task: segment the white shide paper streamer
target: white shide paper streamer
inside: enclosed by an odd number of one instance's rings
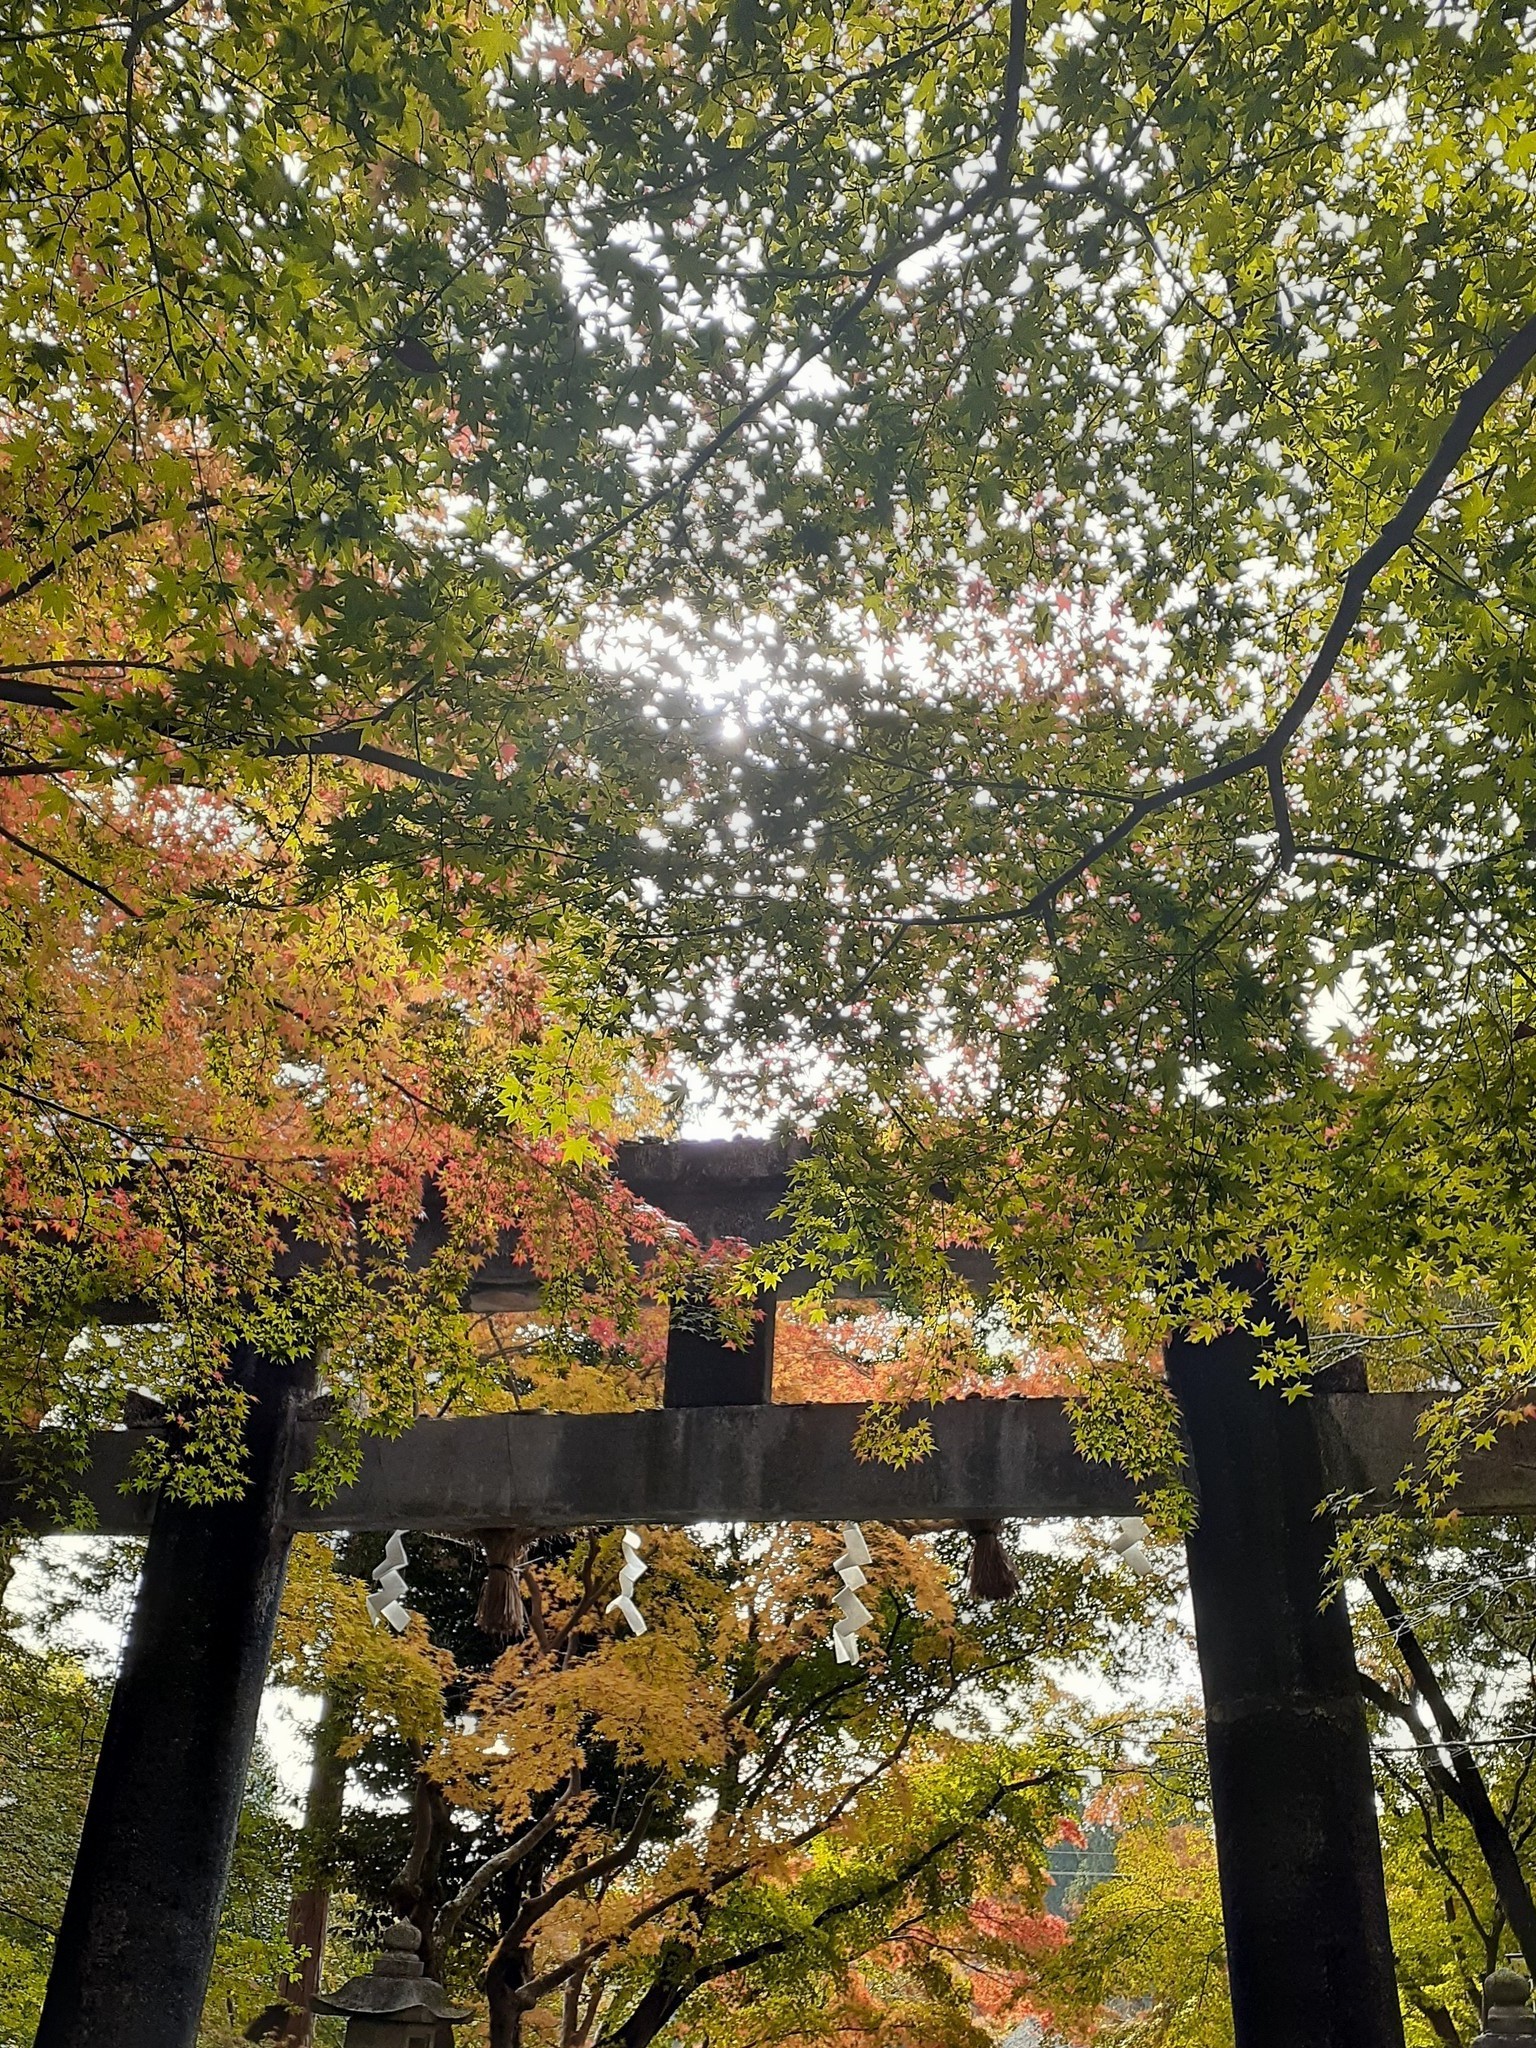
[[[833,1624],[831,1640],[838,1663],[856,1665],[860,1661],[858,1631],[873,1620],[873,1615],[858,1597],[858,1589],[869,1583],[863,1568],[871,1562],[871,1553],[858,1524],[845,1522],[842,1526],[845,1548],[834,1564],[844,1585],[834,1601],[840,1617]]]
[[[406,1586],[402,1572],[408,1560],[403,1541],[403,1531],[396,1531],[389,1537],[382,1562],[374,1569],[372,1576],[376,1583],[376,1590],[367,1596],[366,1605],[375,1627],[382,1618],[397,1633],[403,1633],[408,1624],[409,1614],[403,1602]]]
[[[1127,1518],[1120,1521],[1117,1533],[1111,1540],[1111,1548],[1135,1576],[1144,1577],[1154,1572],[1155,1567],[1144,1547],[1144,1541],[1151,1532],[1148,1523],[1142,1518]]]
[[[633,1597],[635,1585],[648,1568],[641,1558],[641,1539],[632,1528],[625,1527],[621,1543],[624,1561],[619,1574],[620,1594],[607,1605],[606,1613],[620,1612],[636,1637],[647,1632],[647,1625]]]

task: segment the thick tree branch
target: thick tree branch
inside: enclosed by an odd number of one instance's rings
[[[1422,1736],[1423,1732],[1410,1704],[1367,1673],[1357,1668],[1357,1679],[1363,1696],[1382,1713],[1392,1716],[1403,1722],[1417,1736]]]
[[[24,599],[54,577],[69,563],[77,560],[112,539],[143,531],[151,525],[162,523],[171,516],[164,511],[150,512],[136,510],[116,521],[76,540],[57,558],[41,564],[14,584],[0,591],[0,609]],[[215,508],[218,500],[204,496],[193,500],[184,508],[187,513],[201,513]]]
[[[28,708],[37,708],[66,713],[75,711],[78,707],[73,696],[53,686],[34,684],[9,677],[0,682],[0,701]]]
[[[566,1782],[547,1812],[475,1871],[457,1894],[445,1905],[438,1919],[436,1937],[439,1948],[445,1948],[450,1943],[461,1921],[495,1880],[529,1856],[553,1831],[580,1784],[579,1769],[573,1766]]]
[[[723,1717],[726,1722],[748,1716],[798,1660],[798,1652],[789,1652],[777,1658],[750,1684],[727,1705]]]
[[[1412,540],[1492,410],[1536,360],[1536,321],[1533,317],[1513,334],[1460,399],[1427,463],[1400,506],[1347,572],[1329,624],[1301,683],[1262,741],[1199,772],[1127,801],[1126,814],[1022,904],[1000,909],[870,920],[924,927],[976,926],[1046,919],[1053,911],[1061,895],[1154,816],[1251,774],[1264,773],[1273,811],[1282,866],[1294,856],[1294,842],[1283,778],[1285,755],[1331,679],[1357,627],[1376,577]]]
[[[647,1793],[632,1828],[616,1847],[603,1856],[580,1862],[526,1905],[507,1928],[500,1945],[504,1950],[520,1946],[535,1924],[567,1896],[625,1867],[634,1860],[643,1843],[653,1797]]]
[[[469,777],[371,743],[363,737],[376,721],[366,720],[328,732],[278,738],[244,749],[257,757],[269,759],[324,758],[352,759],[430,786],[469,790],[473,785]],[[79,711],[78,693],[62,686],[36,684],[0,670],[0,702],[69,714]],[[89,763],[39,762],[14,766],[4,772],[12,775],[79,772]],[[172,744],[195,747],[200,743],[183,729],[170,726],[151,728]],[[102,664],[108,667],[154,667],[156,673],[175,673],[158,665],[134,664]]]
[[[1465,2048],[1464,2040],[1451,2015],[1446,2007],[1415,1992],[1413,1996],[1414,2004],[1424,2017],[1439,2040],[1449,2048]]]
[[[452,771],[440,769],[409,756],[375,746],[363,740],[361,727],[332,733],[274,741],[257,751],[268,759],[330,757],[356,760],[432,786],[465,790],[472,786],[470,778]]]

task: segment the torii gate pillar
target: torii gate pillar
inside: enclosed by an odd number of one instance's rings
[[[195,2048],[291,1541],[281,1515],[307,1375],[236,1345],[231,1352],[229,1373],[253,1398],[247,1430],[249,1487],[237,1502],[199,1508],[163,1500],[156,1511],[59,1935],[34,2048]]]
[[[1334,1524],[1316,1511],[1328,1492],[1311,1399],[1288,1403],[1253,1380],[1265,1344],[1240,1330],[1203,1345],[1175,1336],[1165,1352],[1168,1383],[1182,1410],[1200,1517],[1187,1546],[1205,1705],[1214,1821],[1236,2042],[1240,2048],[1403,2048],[1367,1731],[1343,1592],[1323,1601]],[[1282,1334],[1303,1335],[1276,1306],[1262,1270],[1235,1273]]]

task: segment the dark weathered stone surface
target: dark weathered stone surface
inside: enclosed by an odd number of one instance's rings
[[[237,1345],[229,1369],[254,1396],[247,1437],[251,1486],[240,1502],[210,1508],[163,1503],[155,1517],[53,1962],[35,2048],[194,2048],[291,1540],[280,1513],[295,1446],[297,1406],[303,1390],[291,1368],[274,1367]]]
[[[1341,1494],[1364,1494],[1367,1507],[1389,1511],[1404,1505],[1394,1489],[1401,1474],[1419,1465],[1418,1421],[1426,1405],[1425,1397],[1410,1393],[1335,1393],[1305,1405],[1313,1407],[1329,1489]],[[1469,1514],[1536,1514],[1536,1426],[1526,1424],[1502,1432],[1491,1449],[1469,1457],[1463,1465],[1453,1505]]]
[[[357,1483],[322,1507],[291,1494],[285,1518],[293,1528],[396,1528],[558,1527],[620,1521],[683,1523],[696,1520],[915,1519],[942,1514],[957,1521],[1133,1513],[1134,1490],[1121,1474],[1078,1457],[1062,1402],[1043,1399],[949,1402],[932,1411],[935,1455],[901,1471],[857,1459],[851,1446],[863,1408],[830,1404],[676,1409],[617,1415],[514,1414],[419,1424],[397,1439],[369,1441]],[[1323,1490],[1365,1494],[1372,1505],[1391,1507],[1395,1481],[1413,1458],[1420,1397],[1408,1393],[1321,1397],[1308,1404],[1321,1439]],[[1521,1428],[1468,1462],[1455,1502],[1463,1513],[1536,1513],[1536,1429]],[[153,1513],[149,1496],[122,1493],[139,1440],[136,1431],[101,1432],[81,1487],[106,1533],[144,1534]]]
[[[1201,1345],[1176,1336],[1166,1350],[1168,1380],[1182,1410],[1198,1499],[1198,1520],[1186,1543],[1206,1710],[1206,1734],[1236,2048],[1403,2048],[1379,1842],[1368,1736],[1343,1594],[1325,1600],[1333,1521],[1316,1513],[1327,1482],[1313,1403],[1284,1401],[1254,1383],[1264,1346],[1241,1330]],[[1243,1273],[1243,1284],[1262,1291],[1262,1273]],[[1270,1304],[1277,1329],[1286,1327],[1279,1308]]]
[[[560,1527],[602,1522],[685,1523],[715,1519],[750,1521],[1131,1513],[1135,1492],[1121,1474],[1078,1458],[1063,1404],[1052,1400],[949,1403],[932,1412],[935,1454],[902,1470],[858,1458],[853,1446],[863,1407],[834,1405],[660,1409],[627,1415],[509,1415],[419,1426],[405,1438],[369,1444],[358,1483],[321,1509],[295,1508],[301,1527]]]
[[[639,1140],[620,1145],[615,1162],[616,1175],[639,1197],[686,1226],[706,1244],[713,1239],[738,1238],[755,1245],[779,1234],[771,1215],[788,1194],[790,1170],[806,1149],[799,1143],[769,1139],[737,1138],[724,1140],[686,1141]]]
[[[664,1372],[663,1406],[670,1408],[762,1405],[771,1400],[776,1328],[775,1299],[770,1293],[759,1299],[749,1342],[736,1349],[721,1343],[717,1319],[707,1305],[673,1310],[669,1323]]]

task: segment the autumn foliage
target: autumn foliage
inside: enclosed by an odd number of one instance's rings
[[[311,1682],[340,1687],[364,1729],[411,1714],[412,1842],[390,1896],[422,1925],[435,1966],[472,1998],[483,1987],[494,2048],[540,2042],[637,2048],[682,2026],[721,2042],[824,2040],[829,2023],[850,2043],[979,2045],[1031,1998],[1031,1955],[1060,1931],[1042,1908],[1048,1847],[1077,1814],[1084,1737],[1045,1675],[1051,1659],[1099,1654],[1144,1601],[1138,1582],[1114,1568],[1026,1553],[1020,1600],[991,1609],[970,1604],[962,1590],[967,1543],[958,1533],[917,1537],[871,1527],[871,1625],[857,1668],[837,1665],[829,1641],[837,1532],[820,1528],[644,1531],[643,1637],[604,1612],[616,1589],[617,1530],[532,1539],[520,1568],[527,1630],[499,1645],[470,1625],[476,1581],[461,1553],[417,1541],[412,1596],[426,1617],[396,1649],[402,1675],[381,1690],[383,1721],[371,1722],[350,1663],[356,1580],[327,1577],[324,1544],[310,1547],[289,1637]],[[435,1683],[442,1687],[439,1716],[419,1719]]]
[[[472,929],[448,945],[414,934],[391,897],[359,884],[311,900],[299,874],[307,795],[257,833],[214,798],[126,784],[91,800],[80,791],[46,801],[0,786],[0,822],[27,848],[0,881],[0,1420],[24,1437],[44,1413],[65,1427],[47,1434],[55,1454],[89,1424],[113,1420],[126,1389],[147,1388],[200,1433],[206,1455],[179,1468],[188,1483],[215,1490],[230,1483],[228,1427],[238,1397],[222,1388],[221,1359],[236,1335],[298,1365],[323,1352],[333,1416],[321,1465],[343,1463],[360,1427],[385,1428],[504,1392],[502,1367],[489,1376],[459,1302],[470,1272],[497,1247],[545,1283],[546,1314],[575,1333],[594,1317],[616,1333],[700,1258],[690,1238],[631,1198],[608,1174],[611,1140],[648,1100],[646,1068],[591,986],[586,934],[575,920],[519,947]],[[650,1247],[644,1290],[629,1251],[634,1242]],[[113,1306],[133,1304],[138,1327],[113,1328]]]

